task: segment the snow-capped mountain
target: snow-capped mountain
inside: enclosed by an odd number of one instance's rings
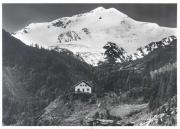
[[[148,43],[152,42],[159,41],[164,38],[172,35],[176,35],[176,29],[172,28],[162,27],[155,23],[141,22],[133,19],[122,13],[116,9],[112,8],[106,9],[102,7],[98,7],[98,8],[86,13],[75,15],[71,17],[63,17],[50,22],[40,23],[32,23],[20,30],[14,33],[13,36],[19,39],[28,45],[37,44],[46,48],[64,48],[69,50],[76,54],[80,55],[86,62],[93,65],[97,65],[98,62],[104,60],[104,55],[105,49],[103,48],[108,42],[112,42],[116,43],[119,47],[123,48],[127,55],[130,55],[136,52],[137,48],[144,47],[149,44]]]

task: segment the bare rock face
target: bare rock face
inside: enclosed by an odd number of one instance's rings
[[[76,41],[81,39],[75,31],[70,31],[63,33],[58,36],[58,39],[60,43],[63,42],[67,42]]]

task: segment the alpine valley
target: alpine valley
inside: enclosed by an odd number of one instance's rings
[[[40,23],[32,23],[18,31],[11,34],[2,29],[3,83],[3,125],[32,126],[40,126],[44,125],[57,126],[138,126],[147,125],[164,126],[172,126],[177,125],[177,47],[176,28],[162,27],[155,23],[137,21],[131,18],[114,8],[105,9],[101,6],[89,12],[80,14],[69,17],[63,17],[50,22]],[[92,89],[92,92],[87,94],[74,91],[74,87],[82,81],[86,82]]]

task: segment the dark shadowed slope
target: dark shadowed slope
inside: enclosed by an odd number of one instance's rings
[[[83,62],[77,57],[73,55],[70,51],[64,51],[60,53],[54,51],[46,50],[37,46],[35,47],[27,46],[17,39],[13,37],[8,33],[3,30],[3,101],[3,121],[5,125],[19,124],[24,125],[35,125],[37,117],[43,108],[49,104],[53,100],[58,96],[63,95],[65,91],[78,82],[82,80],[92,80],[91,66]],[[22,104],[23,111],[20,107],[21,105],[21,100],[26,98],[30,98],[29,104]],[[5,107],[13,107],[13,109],[7,108]],[[25,120],[24,116],[26,116],[28,120]],[[13,103],[17,101],[16,105]]]

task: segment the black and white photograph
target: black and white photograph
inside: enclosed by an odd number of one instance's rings
[[[2,126],[105,126],[177,126],[177,3],[2,3],[2,96]]]

